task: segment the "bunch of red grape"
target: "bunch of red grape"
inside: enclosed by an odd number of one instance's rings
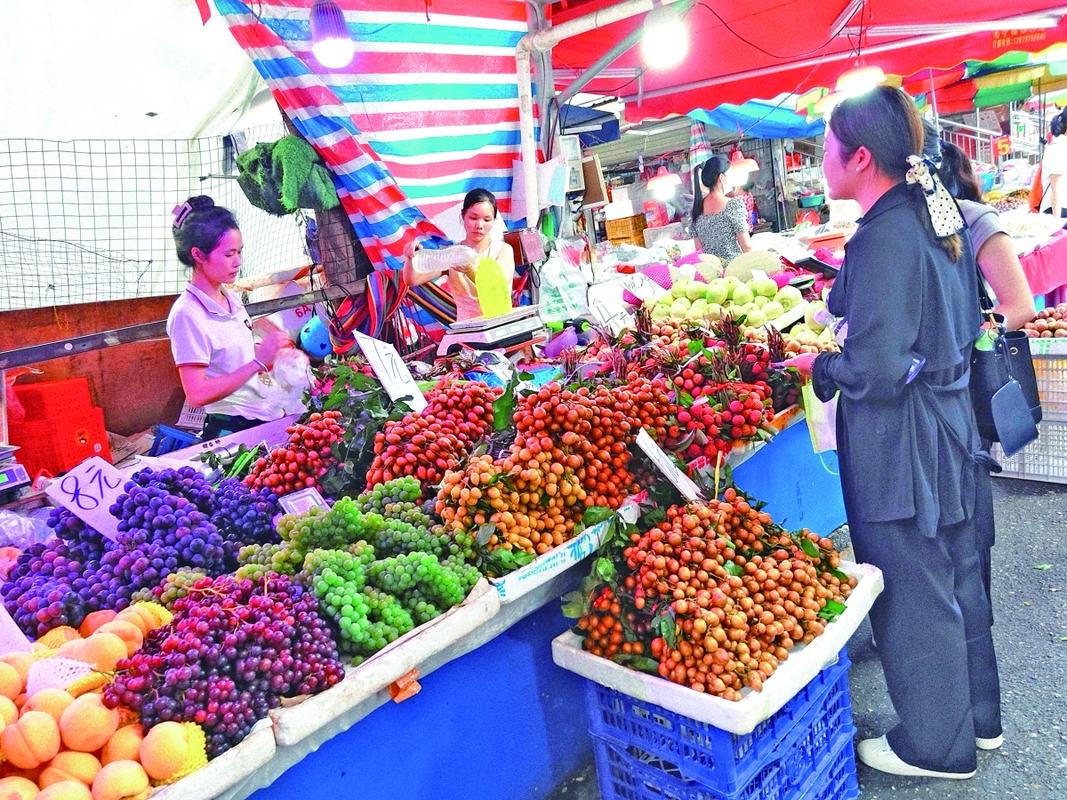
[[[239,580],[227,576],[203,579],[174,604],[174,621],[147,635],[140,651],[119,662],[115,678],[105,689],[104,702],[110,707],[124,706],[138,713],[146,730],[161,721],[195,722],[205,728],[208,754],[212,759],[241,741],[255,724],[286,697],[316,693],[339,683],[344,673],[329,627],[318,613],[314,596],[287,576],[269,575],[263,581]]]
[[[306,424],[295,424],[286,429],[289,436],[287,444],[273,449],[267,456],[257,459],[245,481],[246,485],[257,490],[266,487],[278,495],[285,495],[301,489],[315,486],[336,461],[334,446],[342,440],[343,430],[339,422],[341,418],[340,412],[331,410],[310,415]]]

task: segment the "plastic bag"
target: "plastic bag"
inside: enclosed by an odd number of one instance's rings
[[[46,508],[31,512],[25,515],[6,510],[0,510],[0,546],[9,546],[24,549],[33,544],[45,542],[54,536],[54,532],[46,525],[51,510]]]
[[[831,400],[826,402],[819,400],[815,393],[812,382],[808,381],[802,385],[802,397],[806,420],[815,454],[837,449],[836,434],[836,420],[838,399],[839,395],[835,394]]]
[[[582,315],[588,311],[587,284],[579,269],[569,265],[558,255],[554,253],[540,269],[539,304],[539,315],[544,322],[566,321]]]
[[[278,352],[269,374],[269,381],[264,381],[259,390],[280,409],[283,415],[306,411],[303,400],[304,392],[311,386],[310,360],[304,352],[295,348],[287,347]]]

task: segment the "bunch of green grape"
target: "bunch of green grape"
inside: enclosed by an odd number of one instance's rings
[[[253,544],[243,546],[238,550],[237,557],[238,567],[234,575],[239,579],[261,580],[266,574],[273,572],[284,574],[291,574],[291,570],[287,568],[287,563],[289,550],[285,545],[275,544]]]
[[[143,588],[131,595],[131,604],[142,601],[157,602],[171,610],[178,599],[186,596],[193,585],[199,580],[207,575],[205,571],[190,567],[183,567],[171,573],[157,586]]]
[[[359,495],[356,501],[357,506],[364,512],[375,512],[385,515],[386,505],[409,502],[417,503],[421,496],[422,489],[419,480],[412,476],[403,476],[379,484],[365,491]]]
[[[463,582],[452,569],[442,564],[435,555],[423,552],[413,552],[376,561],[367,567],[367,579],[369,583],[400,598],[409,609],[420,601],[429,601],[439,608],[447,609],[461,602],[465,596]]]

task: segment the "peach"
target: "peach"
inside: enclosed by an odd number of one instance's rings
[[[26,651],[16,651],[0,655],[0,662],[9,664],[15,668],[19,673],[22,679],[24,686],[28,676],[29,669],[35,661],[34,655],[30,652]]]
[[[144,737],[143,726],[139,723],[134,723],[119,728],[112,736],[103,749],[101,759],[104,764],[120,760],[138,760],[140,746]]]
[[[50,648],[57,648],[69,641],[81,639],[81,634],[75,629],[69,626],[59,626],[48,631],[37,639],[38,643],[48,646]]]
[[[155,615],[146,608],[137,605],[133,605],[125,609],[118,614],[115,620],[135,625],[140,630],[143,635],[159,627],[159,623]]]
[[[14,701],[6,697],[0,696],[0,729],[16,721],[19,715],[19,710]]]
[[[63,781],[49,785],[36,796],[36,800],[93,800],[91,792],[87,785],[78,781]]]
[[[117,615],[115,611],[108,609],[104,610],[100,610],[89,613],[82,621],[79,631],[83,637],[87,638],[93,634],[100,626],[115,619]]]
[[[38,794],[38,786],[29,780],[21,777],[5,777],[0,780],[0,800],[34,800]]]
[[[116,731],[120,723],[120,716],[117,710],[105,707],[101,695],[95,693],[83,695],[74,700],[62,714],[59,721],[59,727],[64,744],[70,749],[82,752],[93,752],[102,748]]]
[[[93,754],[66,750],[58,753],[40,774],[39,783],[42,788],[49,786],[55,783],[70,781],[77,781],[88,787],[102,767],[100,762]]]
[[[92,800],[141,800],[147,796],[150,790],[149,777],[140,764],[131,760],[119,760],[106,765],[99,771],[92,784]]]
[[[141,743],[139,751],[139,759],[146,772],[155,782],[165,782],[174,776],[182,767],[190,756],[188,735],[182,724],[175,722],[161,722],[150,729]]]
[[[39,711],[29,711],[17,721],[5,727],[0,734],[0,748],[8,761],[16,767],[24,769],[32,769],[55,757],[60,748],[60,733],[55,720],[49,714]]]
[[[23,707],[23,712],[35,710],[42,711],[49,714],[58,721],[65,710],[74,700],[73,696],[63,689],[55,688],[45,688],[38,691],[28,698]]]
[[[13,700],[24,690],[24,678],[15,667],[8,663],[0,662],[0,695]]]
[[[101,625],[92,636],[96,637],[108,632],[118,636],[125,643],[127,655],[133,655],[143,645],[143,631],[134,623],[116,618],[112,621]]]
[[[58,655],[86,662],[103,672],[110,672],[114,670],[119,660],[128,656],[127,644],[118,636],[113,633],[103,633],[97,632],[88,638],[80,640],[68,642],[59,649]]]

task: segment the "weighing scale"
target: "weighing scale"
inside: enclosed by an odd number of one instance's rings
[[[464,346],[477,350],[491,350],[516,346],[531,342],[540,334],[544,333],[544,326],[538,315],[538,305],[518,307],[505,315],[489,319],[477,318],[455,323],[448,328],[437,349],[437,355],[442,356],[456,352]]]
[[[15,445],[0,444],[0,504],[13,500],[20,488],[30,483],[30,478],[24,466],[15,460],[14,454],[19,448]]]

